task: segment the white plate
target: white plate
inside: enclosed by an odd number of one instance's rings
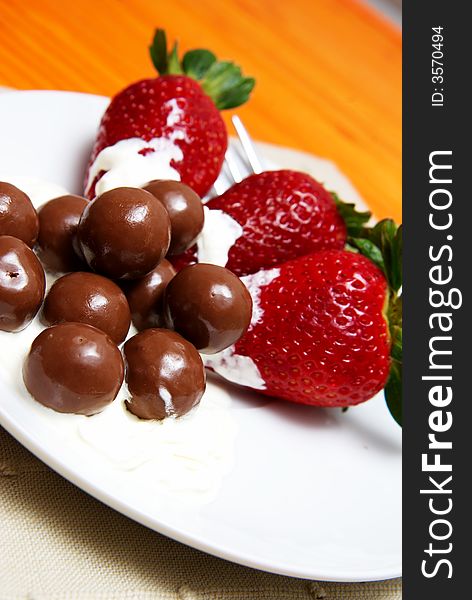
[[[84,454],[82,445],[70,440],[66,445],[57,420],[47,424],[32,407],[32,400],[0,379],[0,423],[23,444],[59,473],[101,501],[150,528],[201,550],[249,566],[277,573],[319,580],[362,581],[391,578],[401,575],[401,431],[389,415],[382,395],[345,413],[338,409],[325,410],[266,400],[254,394],[228,387],[232,398],[230,413],[237,426],[233,466],[223,479],[213,500],[206,504],[186,502],[161,502],[159,496],[150,500],[145,491],[124,485],[119,472]],[[80,192],[84,169],[100,117],[107,103],[103,97],[63,92],[15,92],[0,95],[0,171],[13,175],[38,177],[61,185],[72,191]],[[291,150],[260,144],[259,149],[274,164],[306,170],[321,179],[347,199],[360,200],[354,189],[331,163]],[[8,353],[8,342],[0,348],[0,358]]]

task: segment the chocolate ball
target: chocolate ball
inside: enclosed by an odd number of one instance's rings
[[[163,329],[147,329],[128,340],[124,346],[126,369],[126,379],[130,396],[126,403],[127,408],[138,417],[145,419],[163,419],[167,417],[176,417],[184,415],[199,402],[205,390],[206,379],[205,372],[201,357],[193,345],[174,332]]]
[[[0,235],[7,235],[15,237],[21,240],[31,247],[35,244],[38,234],[39,228],[38,215],[29,197],[22,191],[16,187],[6,182],[0,182]]]
[[[45,291],[45,276],[44,271],[38,259],[29,246],[19,239],[9,236],[0,236],[0,330],[11,332],[17,332],[29,325],[39,309],[43,300]]]
[[[167,212],[161,203],[150,193],[142,189],[122,187],[107,191],[87,205],[80,220],[78,231],[78,240],[83,255],[88,264],[93,270],[115,279],[132,279],[144,276],[154,268],[166,255],[170,241],[170,221]]]
[[[117,344],[123,342],[128,332],[130,324],[130,311],[128,302],[122,290],[113,281],[94,273],[76,272],[64,276],[57,280],[52,286],[46,297],[41,317],[42,322],[46,325],[52,325],[67,321],[89,324],[103,331]]]
[[[134,281],[126,282],[124,289],[130,308],[132,321],[138,330],[164,326],[163,309],[164,293],[167,285],[177,272],[168,260],[163,259],[159,265],[144,277]]]
[[[23,368],[23,378],[27,389],[34,399],[42,404],[59,412],[89,415],[97,413],[114,400],[123,382],[124,370],[122,355],[117,347],[105,333],[89,325],[69,322],[53,326],[40,333],[33,342]]]
[[[167,327],[175,330],[192,343],[203,354],[214,354],[234,344],[245,332],[250,324],[252,313],[252,300],[248,291],[239,278],[230,271],[220,266],[201,263],[185,267],[173,278],[166,288],[164,304],[164,316]]]
[[[171,225],[171,243],[168,251],[168,255],[174,255],[182,253],[193,245],[197,237],[203,229],[204,221],[204,214],[202,202],[199,196],[188,186],[178,181],[164,180],[154,180],[143,188],[153,194],[163,205],[169,214]]]
[[[40,226],[37,244],[37,253],[46,269],[53,272],[65,272],[83,269],[85,265],[83,259],[79,257],[75,249],[77,229],[81,215],[88,202],[82,197],[74,195],[66,195],[51,200],[42,205],[38,212]]]

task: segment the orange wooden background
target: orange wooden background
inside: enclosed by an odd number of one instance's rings
[[[130,82],[154,74],[147,50],[155,26],[165,26],[170,38],[178,37],[183,50],[195,47],[209,47],[222,58],[232,58],[244,67],[245,72],[256,77],[257,86],[251,102],[239,111],[254,137],[265,141],[290,146],[332,159],[345,171],[378,216],[401,217],[401,36],[399,31],[355,0],[0,0],[0,85],[26,89],[50,89],[73,90],[111,95]]]

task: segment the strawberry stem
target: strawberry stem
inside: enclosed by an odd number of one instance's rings
[[[385,389],[386,402],[391,414],[398,424],[402,425],[402,297],[401,293],[402,287],[402,226],[397,226],[392,219],[384,219],[371,228],[363,227],[356,236],[348,236],[348,244],[354,248],[374,262],[383,272],[388,282],[389,292],[387,314],[391,344],[391,365],[390,372]]]
[[[206,94],[210,96],[219,110],[234,108],[241,105],[247,101],[255,84],[255,79],[243,76],[240,67],[229,61],[218,61],[213,53],[205,49],[198,49],[187,51],[180,62],[178,54],[178,43],[174,43],[172,50],[168,52],[166,35],[164,29],[157,29],[150,47],[151,58],[156,69],[160,75],[185,75],[198,81]]]

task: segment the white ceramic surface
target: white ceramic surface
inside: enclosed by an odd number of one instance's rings
[[[390,578],[401,575],[401,431],[389,415],[381,394],[367,403],[347,411],[318,409],[272,400],[222,384],[232,397],[231,411],[237,426],[233,468],[224,478],[214,500],[203,505],[169,497],[149,497],[145,489],[124,485],[120,472],[99,461],[94,461],[81,445],[72,441],[65,443],[56,419],[46,424],[31,407],[32,400],[6,384],[0,377],[0,423],[23,444],[59,473],[95,497],[146,526],[194,547],[242,564],[273,572],[319,580],[360,581]],[[13,92],[0,95],[0,174],[33,176],[61,185],[74,192],[81,192],[85,165],[100,117],[107,103],[107,98],[68,92]],[[333,164],[306,154],[258,143],[258,150],[273,164],[309,171],[348,200],[361,201],[355,191]],[[9,349],[5,341],[0,348],[0,361]]]

